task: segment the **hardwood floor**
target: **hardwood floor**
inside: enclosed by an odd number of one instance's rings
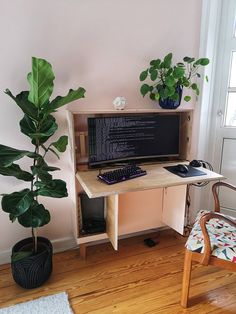
[[[185,310],[179,306],[182,277],[184,254],[184,244],[186,240],[172,231],[162,231],[158,238],[159,244],[154,247],[149,248],[143,244],[143,239],[151,235],[146,235],[119,241],[119,251],[115,252],[109,243],[89,247],[86,261],[80,258],[78,250],[73,250],[54,255],[54,271],[48,282],[41,287],[33,290],[25,290],[19,287],[13,282],[9,265],[0,265],[0,307],[6,306],[34,299],[40,297],[64,291],[68,293],[71,306],[75,313],[111,314],[112,313],[127,314],[131,313],[138,314],[146,313],[151,314],[170,314],[193,313],[236,314],[236,273],[232,273],[210,266],[205,267],[195,264],[193,269],[190,292],[191,301],[189,309]]]

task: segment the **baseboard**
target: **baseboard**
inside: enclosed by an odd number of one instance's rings
[[[77,246],[75,241],[74,238],[70,237],[66,237],[64,238],[56,239],[51,241],[53,246],[53,252],[56,253],[68,250],[69,249],[75,248]],[[0,252],[0,265],[3,264],[10,263],[11,251],[11,249],[7,250]]]
[[[79,247],[76,243],[75,239],[72,237],[64,237],[66,238],[62,238],[51,240],[53,247],[53,252],[56,253],[65,251],[70,249],[74,249]],[[118,239],[122,239],[141,235],[160,231],[162,230],[169,229],[169,227],[165,226],[163,226],[158,228],[146,230],[124,235],[120,235]],[[11,253],[11,249],[0,252],[0,265],[2,264],[6,264],[10,262]],[[109,242],[109,238],[104,240],[96,241],[88,243],[87,242],[87,246],[93,245],[106,242]]]

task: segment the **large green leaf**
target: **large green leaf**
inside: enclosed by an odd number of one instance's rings
[[[1,167],[0,165],[0,174],[6,176],[13,176],[21,180],[26,181],[31,181],[33,179],[33,175],[30,173],[26,171],[24,171],[18,166],[20,165],[14,164],[9,165],[11,166],[5,167]]]
[[[36,201],[34,201],[34,202],[30,208],[23,214],[18,217],[18,222],[23,226],[27,228],[30,227],[34,228],[41,227],[44,225],[48,224],[50,220],[50,214],[48,210],[41,204],[40,204]]]
[[[24,157],[25,156],[29,156],[27,157],[33,158],[37,156],[37,154],[24,150],[19,150],[3,145],[0,144],[0,166],[7,167],[9,167],[15,161]]]
[[[38,166],[32,166],[31,169],[34,176],[35,174],[38,178],[39,179],[43,182],[47,182],[52,180],[52,175],[50,175],[47,171],[42,168],[44,167]]]
[[[50,97],[53,91],[53,85],[54,87],[53,81],[55,77],[53,73],[51,64],[46,61],[46,60],[38,58],[32,57],[32,72],[28,74],[28,81],[31,87],[28,99],[31,102],[37,107],[42,107],[47,103],[48,103]]]
[[[69,103],[78,99],[83,98],[86,91],[84,88],[80,87],[76,90],[70,89],[67,95],[65,96],[57,96],[51,103],[48,108],[48,109],[53,110],[63,106]]]
[[[54,134],[58,127],[58,126],[55,121],[56,121],[54,117],[51,115],[48,116],[41,125],[37,126],[37,124],[28,116],[26,114],[20,122],[21,132],[33,139],[32,143],[35,144],[36,140],[38,140],[40,144],[45,142]]]
[[[39,158],[37,165],[41,167],[41,169],[45,171],[50,171],[48,172],[52,171],[56,171],[61,169],[57,167],[48,166],[44,159],[42,157],[40,160]]]
[[[60,152],[65,152],[68,142],[68,136],[61,136],[57,141],[52,143],[53,146]]]
[[[28,99],[29,92],[27,91],[23,91],[15,97],[13,95],[9,89],[6,89],[5,93],[13,99],[16,103],[22,110],[24,113],[31,117],[35,119],[37,119],[38,111],[35,107]]]
[[[37,192],[36,190],[37,195],[52,197],[57,198],[67,197],[68,195],[66,186],[66,182],[63,182],[65,181],[59,179],[55,179],[47,183],[40,182],[36,182],[35,185],[38,189]]]
[[[34,121],[27,115],[24,115],[23,119],[20,122],[20,124],[21,132],[26,135],[30,137],[31,137],[30,134],[32,134],[36,133],[36,125]]]
[[[9,194],[4,195],[2,199],[2,207],[3,211],[4,211],[11,214],[15,216],[17,216],[21,215],[29,209],[34,200],[34,195],[32,191],[28,189],[25,189],[18,192],[16,192]]]

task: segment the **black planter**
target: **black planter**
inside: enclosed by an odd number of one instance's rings
[[[161,99],[160,97],[159,101],[159,105],[164,109],[175,109],[179,107],[181,102],[182,94],[183,89],[182,86],[178,86],[176,89],[177,94],[178,92],[179,98],[177,101],[169,98],[165,99]]]
[[[50,277],[52,270],[52,255],[53,251],[51,242],[47,239],[42,237],[38,237],[38,252],[33,255],[11,263],[13,277],[16,283],[25,289],[29,289],[36,288],[40,286]],[[22,240],[15,244],[12,250],[12,253],[29,250],[33,247],[33,238],[27,238]]]

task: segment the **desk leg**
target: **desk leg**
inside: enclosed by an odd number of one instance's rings
[[[83,259],[86,259],[86,244],[84,243],[79,245],[80,255]]]

